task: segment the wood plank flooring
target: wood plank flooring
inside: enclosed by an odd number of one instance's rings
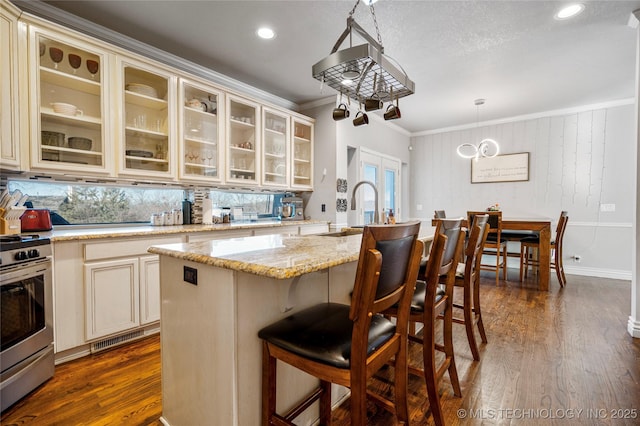
[[[630,282],[569,275],[567,288],[561,289],[553,276],[549,292],[538,292],[534,282],[501,281],[498,287],[491,275],[484,275],[481,284],[483,315],[489,343],[480,346],[481,362],[473,362],[463,326],[454,325],[456,360],[463,398],[454,397],[447,375],[439,387],[448,425],[539,425],[640,425],[640,339],[632,339],[625,330],[630,307]],[[159,336],[154,336],[131,344],[57,366],[55,377],[3,413],[0,422],[3,426],[24,425],[160,425],[161,399]],[[424,382],[416,376],[410,379],[411,425],[433,425],[429,411]],[[394,417],[370,403],[369,408],[369,425],[395,425]],[[390,367],[369,385],[379,391],[389,392],[393,371]],[[349,425],[349,400],[334,411],[334,425]],[[412,361],[418,363],[421,358],[418,348],[412,348]],[[510,270],[512,279],[518,273]]]

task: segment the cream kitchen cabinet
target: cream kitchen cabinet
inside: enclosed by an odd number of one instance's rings
[[[85,244],[84,255],[85,327],[87,341],[93,340],[111,335],[159,320],[159,272],[158,257],[147,254],[147,250],[150,245],[177,243],[184,241],[182,236],[169,237],[171,238],[145,239],[126,239]]]
[[[20,152],[20,127],[19,112],[20,108],[19,85],[19,62],[18,58],[19,26],[18,18],[20,11],[11,4],[4,1],[0,3],[0,91],[2,95],[0,101],[0,165],[5,169],[20,170],[21,163]]]
[[[293,131],[292,148],[292,154],[293,160],[291,163],[292,170],[291,171],[292,175],[291,188],[302,190],[313,190],[313,163],[314,141],[314,124],[312,121],[303,119],[298,117],[293,117],[292,122]]]
[[[178,145],[179,179],[184,180],[192,180],[214,182],[221,182],[224,176],[223,168],[224,164],[224,135],[223,131],[224,127],[221,116],[224,120],[224,96],[221,91],[208,85],[200,84],[190,80],[180,79],[178,92],[179,118]]]
[[[159,271],[158,256],[147,253],[148,246],[185,242],[185,235],[179,234],[173,236],[139,237],[60,241],[53,240],[54,330],[55,349],[57,363],[85,355],[92,350],[92,346],[125,335],[140,333],[145,334],[159,331]]]
[[[138,258],[123,259],[86,263],[84,277],[86,339],[89,341],[133,328],[139,325],[139,274],[138,270],[139,262]]]
[[[260,167],[260,152],[261,144],[259,131],[261,122],[260,107],[259,103],[243,98],[232,95],[227,95],[226,107],[227,155],[226,180],[231,183],[247,185],[259,185]]]
[[[121,146],[119,151],[118,174],[172,180],[176,175],[176,135],[175,114],[177,77],[169,72],[143,61],[118,55],[117,60],[117,92],[120,96],[118,100],[120,115],[119,120],[121,124],[120,135]]]
[[[113,157],[111,104],[109,94],[111,90],[108,74],[110,54],[97,45],[63,32],[50,30],[31,24],[29,28],[28,50],[29,54],[30,82],[31,151],[30,160],[32,170],[54,170],[67,174],[84,174],[88,173],[113,174]]]
[[[262,161],[261,165],[262,175],[261,181],[263,186],[270,187],[281,187],[285,188],[289,186],[291,141],[290,133],[290,115],[267,107],[262,107]]]

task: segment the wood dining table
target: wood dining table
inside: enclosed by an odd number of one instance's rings
[[[503,216],[502,221],[502,229],[505,230],[522,232],[523,231],[532,231],[538,234],[540,243],[539,252],[539,262],[538,283],[540,291],[548,291],[549,287],[551,258],[550,248],[551,242],[551,218],[539,216],[522,217],[516,216]],[[438,219],[432,219],[432,224],[434,227]],[[464,227],[467,221],[465,217]]]

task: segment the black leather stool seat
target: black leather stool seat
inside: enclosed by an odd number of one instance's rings
[[[497,239],[495,235],[490,235],[492,234],[488,235],[486,241],[489,242],[496,243],[497,241]],[[500,239],[500,243],[503,243],[508,241],[508,239],[501,236]]]
[[[346,369],[350,368],[350,359],[353,323],[349,318],[350,306],[336,303],[326,303],[303,310],[266,327],[259,331],[258,337],[286,350],[315,361],[336,367]],[[367,353],[370,354],[390,339],[395,334],[395,326],[392,322],[378,314],[372,317],[369,333]]]
[[[539,241],[539,237],[535,236],[531,236],[521,240],[521,242],[526,243],[539,244],[540,240]],[[551,245],[555,244],[555,239],[552,239],[550,242]]]
[[[412,300],[411,306],[411,310],[413,313],[418,312],[424,312],[425,301],[426,293],[426,282],[422,281],[417,281],[416,286]],[[445,295],[445,291],[441,288],[438,288],[436,292],[435,302],[437,303]]]
[[[501,232],[501,237],[503,237],[509,241],[518,241],[524,238],[537,237],[538,233],[537,231],[505,230],[503,229]]]

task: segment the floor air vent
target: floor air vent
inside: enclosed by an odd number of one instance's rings
[[[128,342],[134,340],[144,337],[144,330],[140,330],[118,336],[113,337],[96,342],[91,344],[91,353],[94,353],[111,348]]]

